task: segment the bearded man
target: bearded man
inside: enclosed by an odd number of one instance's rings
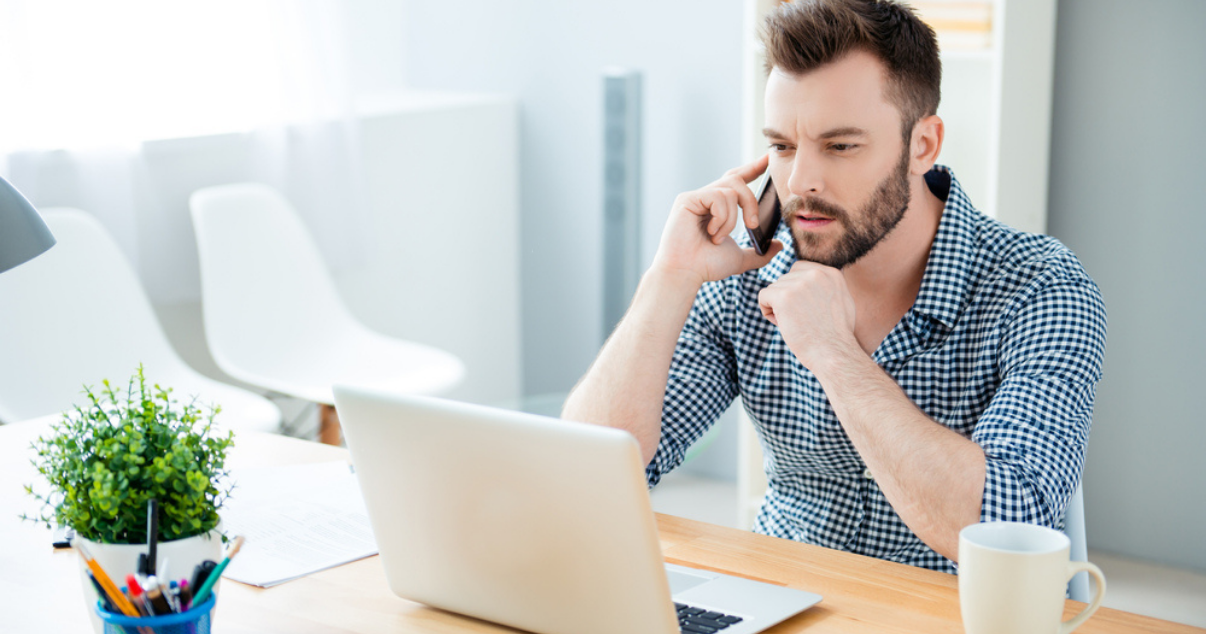
[[[1061,527],[1067,503],[1079,483],[1105,343],[1105,309],[1099,290],[1069,249],[1050,237],[1016,231],[976,211],[949,168],[935,164],[945,132],[937,112],[941,71],[935,34],[906,7],[883,0],[815,0],[782,5],[768,18],[763,31],[769,73],[764,103],[768,154],[699,190],[679,195],[672,208],[652,266],[644,275],[627,314],[566,403],[564,418],[628,429],[641,445],[650,487],[681,462],[688,449],[739,395],[761,439],[769,488],[754,527],[757,532],[953,573],[959,529],[979,521],[1012,520]],[[758,204],[749,185],[766,171],[782,205],[782,220],[771,247],[763,256],[730,235],[737,226],[758,227]]]

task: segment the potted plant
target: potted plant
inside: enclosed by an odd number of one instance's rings
[[[85,386],[86,406],[76,406],[52,427],[52,434],[34,440],[35,466],[51,487],[44,493],[27,484],[26,491],[44,503],[42,512],[32,520],[69,527],[119,587],[137,569],[139,555],[148,552],[148,505],[153,498],[158,504],[156,571],[166,579],[190,578],[194,566],[207,559],[219,560],[222,546],[218,511],[232,490],[225,469],[226,452],[233,443],[233,433],[220,434],[212,422],[221,409],[212,405],[204,412],[195,399],[182,405],[171,397],[172,389],[148,384],[141,365],[127,386],[124,398],[106,379],[99,394]],[[81,565],[86,599],[93,605],[97,596]]]

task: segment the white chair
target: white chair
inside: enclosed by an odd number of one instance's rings
[[[58,243],[43,255],[0,277],[0,420],[11,423],[68,410],[74,404],[84,405],[83,385],[99,389],[104,378],[123,390],[141,362],[148,380],[173,389],[173,396],[182,403],[196,396],[201,404],[219,404],[223,410],[214,421],[234,431],[277,431],[282,415],[274,403],[254,393],[210,379],[191,369],[172,348],[135,273],[100,222],[82,211],[64,208],[41,210]]]
[[[1065,519],[1064,532],[1069,537],[1071,544],[1070,557],[1071,561],[1088,561],[1083,496],[1083,479],[1070,500],[1065,512]],[[1082,572],[1075,575],[1069,583],[1069,597],[1074,600],[1089,603],[1093,597],[1090,591],[1089,573]]]
[[[269,186],[248,183],[205,188],[193,193],[190,202],[200,261],[205,329],[208,344],[219,367],[234,378],[272,391],[321,404],[325,429],[319,433],[324,442],[338,442],[338,428],[327,427],[328,421],[335,423],[332,390],[334,383],[345,382],[410,393],[433,394],[452,388],[464,378],[465,367],[457,357],[436,348],[393,338],[371,331],[354,318],[341,299],[313,239],[287,200]]]

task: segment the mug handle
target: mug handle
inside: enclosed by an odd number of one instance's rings
[[[1081,613],[1069,620],[1061,623],[1060,634],[1068,634],[1081,625],[1097,611],[1104,597],[1106,586],[1105,578],[1100,568],[1090,562],[1072,561],[1069,565],[1067,578],[1069,582],[1073,576],[1080,572],[1087,572],[1097,580],[1096,594],[1092,601]]]

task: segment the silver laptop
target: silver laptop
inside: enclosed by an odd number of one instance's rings
[[[391,589],[399,596],[442,609],[541,634],[585,634],[709,632],[748,634],[759,632],[821,601],[819,595],[716,573],[664,564],[638,446],[632,435],[619,430],[432,398],[398,395],[346,386],[334,387],[335,401]]]

